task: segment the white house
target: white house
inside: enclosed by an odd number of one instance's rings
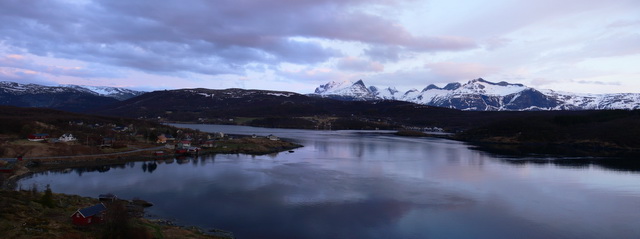
[[[64,142],[76,141],[77,139],[71,134],[63,134],[59,139],[59,141]]]

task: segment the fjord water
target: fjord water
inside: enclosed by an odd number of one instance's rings
[[[305,145],[293,151],[261,156],[240,155],[212,155],[193,158],[138,162],[115,166],[54,171],[34,175],[19,182],[25,189],[34,183],[42,186],[49,184],[54,192],[95,197],[99,194],[111,192],[125,199],[138,197],[155,203],[148,211],[149,216],[170,219],[182,225],[192,225],[207,229],[215,228],[232,231],[237,238],[640,238],[640,174],[635,168],[607,167],[592,159],[571,159],[590,163],[558,163],[556,158],[530,160],[526,158],[506,158],[474,150],[464,143],[444,139],[399,137],[384,131],[323,131],[293,130],[211,125],[176,125],[211,132],[264,135],[273,134]]]

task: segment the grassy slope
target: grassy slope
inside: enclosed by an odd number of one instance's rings
[[[52,207],[47,207],[42,201],[44,193],[31,191],[14,191],[0,190],[0,231],[3,238],[103,238],[108,234],[106,224],[93,225],[84,227],[79,227],[72,224],[70,216],[78,209],[97,204],[97,199],[61,194],[53,194],[52,201]],[[205,235],[195,230],[191,230],[174,226],[162,225],[140,218],[131,218],[129,224],[131,231],[124,237],[129,238],[218,238],[213,236]]]

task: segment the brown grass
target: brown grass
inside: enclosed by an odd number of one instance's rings
[[[23,191],[16,191],[0,190],[0,230],[2,238],[72,238],[102,238],[104,231],[103,224],[79,227],[72,224],[70,217],[77,209],[93,205],[98,203],[98,199],[62,194],[53,194],[54,207],[50,208],[44,206],[40,203],[43,193],[31,190]],[[135,232],[129,234],[130,238],[221,238],[203,234],[193,229],[188,229],[175,226],[160,225],[144,218],[132,218],[131,226]]]

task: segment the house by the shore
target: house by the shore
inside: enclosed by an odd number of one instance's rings
[[[38,142],[39,141],[43,141],[49,138],[49,134],[45,133],[34,133],[29,135],[28,138],[29,141],[34,141]]]
[[[92,206],[80,209],[79,209],[73,214],[71,216],[73,224],[78,225],[88,225],[93,224],[100,223],[104,221],[104,215],[106,210],[106,206],[101,203]]]
[[[78,139],[73,136],[73,135],[69,133],[70,134],[64,134],[60,137],[58,139],[59,141],[64,142],[76,141]]]

